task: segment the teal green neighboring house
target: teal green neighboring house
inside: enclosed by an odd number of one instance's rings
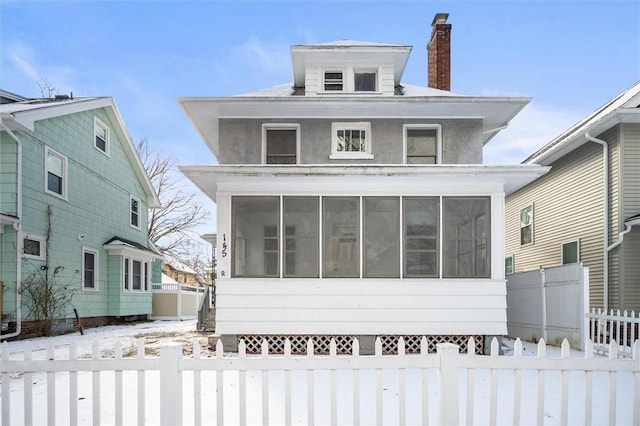
[[[74,329],[76,312],[83,327],[97,326],[120,320],[147,318],[152,312],[152,284],[160,281],[161,257],[148,239],[148,209],[159,207],[160,203],[112,97],[78,98],[59,96],[49,99],[27,99],[6,91],[0,91],[0,256],[1,302],[3,327],[0,338],[32,335],[35,325],[32,313],[33,299],[24,288],[35,277],[54,277],[54,287],[61,294],[72,294],[71,303],[65,303],[54,324],[61,331]]]

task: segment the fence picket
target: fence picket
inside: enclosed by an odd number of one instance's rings
[[[239,373],[239,421],[240,425],[246,425],[247,422],[246,417],[247,413],[246,402],[246,370],[240,370]],[[246,344],[244,340],[241,340],[238,346],[238,356],[240,360],[246,359]]]
[[[202,424],[202,399],[201,370],[193,371],[194,381],[194,425],[199,426]],[[193,339],[193,359],[201,359],[201,347],[200,343],[198,339]],[[240,357],[242,353],[240,350]]]
[[[514,372],[514,383],[513,416],[513,425],[516,426],[520,424],[522,398],[521,395],[521,388],[522,384],[521,375],[521,370],[517,368]],[[514,344],[514,348],[513,350],[514,354],[514,358],[522,358],[523,354],[523,346],[520,338],[517,338]]]
[[[3,371],[1,375],[2,387],[2,425],[10,425],[10,377],[8,372]],[[6,341],[2,343],[1,356],[3,363],[9,362],[8,349],[8,345]]]
[[[144,370],[139,370],[138,373],[138,408],[138,424],[145,424],[146,410],[145,404],[146,398],[146,374]],[[136,340],[137,350],[137,359],[145,359],[145,348],[143,339]]]
[[[593,373],[590,369],[585,372],[585,425],[591,425],[592,421],[592,417],[593,411],[592,412],[593,396]],[[585,359],[593,359],[594,355],[594,346],[592,340],[587,340],[587,343],[585,347]]]
[[[336,376],[337,372],[335,368],[330,368],[330,404],[331,424],[337,424],[337,378]],[[337,344],[335,338],[331,338],[330,343],[330,358],[335,359],[337,352]]]
[[[123,424],[123,381],[122,377],[123,373],[122,370],[115,370],[115,384],[114,388],[115,408],[115,414],[116,424],[120,425]],[[117,340],[115,344],[114,350],[115,354],[115,359],[122,360],[122,344],[120,340]]]
[[[292,420],[292,413],[291,390],[291,372],[290,368],[285,368],[284,375],[285,402],[285,424],[290,425]],[[291,346],[291,342],[289,338],[286,338],[285,342],[284,351],[284,357],[288,360],[287,365],[290,365],[291,353],[292,349]]]
[[[29,372],[25,374],[23,382],[25,390],[24,413],[25,419],[25,424],[33,424],[33,374]],[[27,341],[24,351],[24,360],[32,360],[32,350],[31,345]],[[8,424],[7,422],[2,424]],[[4,378],[3,381],[4,384]]]
[[[50,426],[56,424],[55,417],[56,417],[55,412],[56,403],[55,402],[55,372],[51,371],[46,373],[47,391],[47,421]],[[50,342],[47,347],[47,359],[51,360],[55,358],[55,349]]]
[[[473,425],[474,409],[474,402],[475,380],[475,369],[467,369],[467,410],[466,425]],[[472,336],[468,341],[467,348],[475,348],[475,341]],[[475,350],[471,350],[467,349],[467,357],[475,357]]]
[[[609,374],[609,425],[615,425],[616,413],[616,401],[617,379],[617,373],[614,371],[610,371]],[[610,343],[609,354],[610,359],[618,359],[618,346],[615,340]]]
[[[92,374],[92,392],[93,414],[93,425],[100,425],[100,414],[101,410],[100,403],[101,398],[100,395],[100,371],[94,371]],[[100,347],[98,341],[94,341],[92,347],[92,359],[96,360],[100,359]]]
[[[633,413],[633,417],[632,417],[634,424],[640,424],[640,368],[637,368],[633,374],[634,390]],[[633,346],[633,359],[640,363],[640,340],[636,340]]]
[[[568,369],[562,369],[561,374],[561,424],[568,424],[568,392],[569,388],[568,375]],[[563,339],[561,346],[561,359],[568,359],[570,354],[570,347],[569,343],[567,339]]]
[[[353,389],[353,425],[360,425],[360,369],[355,367],[352,371]],[[360,355],[359,339],[354,338],[352,345],[352,355],[354,358],[356,366],[358,363],[357,359]]]
[[[497,424],[497,388],[498,384],[497,369],[492,367],[491,372],[491,385],[490,408],[490,424]],[[499,347],[498,340],[494,337],[491,342],[490,355],[492,357],[499,357]],[[467,350],[471,352],[471,349]]]
[[[383,424],[383,396],[382,373],[382,368],[375,368],[375,381],[376,403],[376,424],[379,425]],[[374,355],[377,359],[382,357],[382,344],[381,340],[378,336],[375,341],[375,346]]]
[[[537,403],[536,424],[544,424],[544,410],[545,382],[545,370],[538,370],[538,398]],[[538,349],[537,356],[538,359],[542,359],[546,357],[546,347],[544,339],[540,339],[537,348]]]
[[[314,370],[310,368],[307,371],[307,425],[312,426],[315,424],[315,418],[314,411],[315,403],[314,390],[315,386],[314,377]],[[314,359],[314,348],[313,339],[309,338],[307,342],[307,359]]]
[[[422,383],[422,424],[424,425],[429,424],[429,396],[428,389],[429,391],[428,378],[428,368],[421,368],[422,375],[421,379]],[[428,342],[426,336],[423,336],[420,341],[420,354],[423,358],[429,356],[428,351]]]
[[[406,386],[406,378],[405,380],[406,373],[404,368],[398,368],[398,382],[399,404],[399,425],[406,425],[406,398],[405,394]],[[401,335],[397,343],[398,347],[398,357],[405,357],[405,344],[404,339]]]
[[[224,425],[224,371],[219,369],[215,372],[216,376],[216,400],[217,404],[216,406],[217,424],[220,426]],[[220,360],[224,359],[224,352],[222,340],[221,339],[216,342],[215,359]]]
[[[77,371],[71,371],[69,374],[69,390],[70,420],[70,425],[78,425],[78,382]],[[74,342],[72,342],[69,348],[69,360],[77,360],[77,344]],[[25,420],[25,424],[30,424],[33,422]]]
[[[262,425],[269,425],[269,401],[268,397],[269,393],[269,371],[265,369],[266,370],[262,370]],[[268,342],[266,338],[262,340],[261,353],[261,357],[264,359],[268,358]]]

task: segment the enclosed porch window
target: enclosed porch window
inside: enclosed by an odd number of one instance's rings
[[[396,197],[390,196],[370,197],[356,196],[324,197],[232,196],[232,277],[319,278],[490,278],[490,197]]]

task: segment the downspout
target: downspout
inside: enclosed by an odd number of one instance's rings
[[[640,219],[632,221],[629,223],[625,223],[625,229],[619,233],[617,241],[608,246],[607,251],[610,251],[622,244],[625,235],[630,232],[632,227],[635,225],[640,225]]]
[[[609,195],[608,184],[609,182],[608,145],[606,141],[593,137],[587,132],[585,132],[585,137],[587,140],[601,145],[603,149],[603,204],[604,205],[603,212],[603,280],[603,301],[605,314],[608,312],[609,280],[609,253],[608,246],[609,206]]]
[[[20,247],[22,246],[22,239],[21,222],[17,222],[12,225],[16,232],[16,330],[12,333],[0,335],[0,339],[5,339],[17,336],[21,333],[21,273],[22,259]],[[22,143],[16,135],[1,122],[0,127],[16,141],[17,151],[17,173],[16,181],[17,185],[16,196],[16,214],[19,220],[22,221]]]

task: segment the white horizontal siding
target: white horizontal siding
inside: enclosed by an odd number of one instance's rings
[[[506,334],[506,288],[504,281],[456,280],[418,280],[414,281],[382,280],[266,280],[259,279],[242,280],[220,280],[217,287],[216,330],[219,334],[458,334]]]
[[[386,65],[380,67],[379,83],[380,85],[379,91],[386,95],[394,95],[395,90],[394,73],[393,65]]]

